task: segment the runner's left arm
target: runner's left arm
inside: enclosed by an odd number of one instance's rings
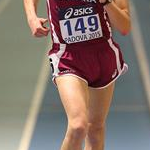
[[[125,35],[129,33],[131,28],[131,22],[130,18],[129,5],[128,0],[113,0],[112,2],[104,6],[104,7],[107,12],[111,23],[113,27],[114,27],[123,35]],[[102,3],[103,3],[107,0],[99,0],[101,4]]]

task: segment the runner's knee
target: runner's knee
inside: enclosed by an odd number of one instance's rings
[[[76,119],[74,120],[70,123],[69,124],[70,137],[73,139],[78,140],[83,140],[81,139],[85,138],[87,131],[88,127],[88,123],[87,123],[86,119]]]
[[[97,143],[101,134],[104,134],[105,128],[105,123],[102,124],[98,123],[97,124],[93,123],[89,123],[88,126],[88,133],[87,133],[89,138],[95,141],[96,142],[97,140]]]

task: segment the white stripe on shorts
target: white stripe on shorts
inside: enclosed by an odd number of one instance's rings
[[[60,60],[61,57],[65,51],[66,47],[66,44],[60,44],[60,47],[58,52],[50,55],[49,56],[50,59],[51,57],[54,69],[53,76],[58,76],[58,74],[60,71],[58,67]]]

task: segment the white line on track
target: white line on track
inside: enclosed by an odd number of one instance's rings
[[[2,13],[10,3],[12,1],[10,0],[4,0],[0,1],[0,16]]]
[[[37,120],[40,109],[42,102],[42,101],[46,87],[47,82],[49,74],[49,67],[48,58],[45,54],[43,61],[40,72],[37,83],[33,97],[32,102],[31,100],[31,105],[29,109],[29,113],[27,117],[27,118],[23,132],[22,136],[18,150],[29,150],[29,148],[32,137]]]
[[[138,60],[140,70],[142,77],[143,82],[146,93],[147,98],[149,107],[150,109],[150,74],[149,65],[146,53],[146,49],[145,48],[143,39],[139,23],[140,23],[138,18],[136,10],[133,3],[131,1],[131,6],[132,22],[132,27],[133,25],[132,32],[132,36],[134,47],[135,52]]]

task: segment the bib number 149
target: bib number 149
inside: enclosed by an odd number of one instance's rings
[[[94,15],[78,17],[74,18],[60,20],[60,26],[62,37],[65,42],[69,44],[79,42],[91,40],[102,37],[103,36],[101,24],[100,19],[98,14],[94,14]]]
[[[76,32],[80,31],[80,33],[84,34],[88,30],[91,32],[97,31],[99,27],[99,23],[98,22],[97,16],[89,16],[91,17],[77,18],[77,20],[75,22],[70,19],[71,20],[66,20],[64,23],[64,27],[65,25],[68,33],[68,36],[72,36],[74,32]]]

